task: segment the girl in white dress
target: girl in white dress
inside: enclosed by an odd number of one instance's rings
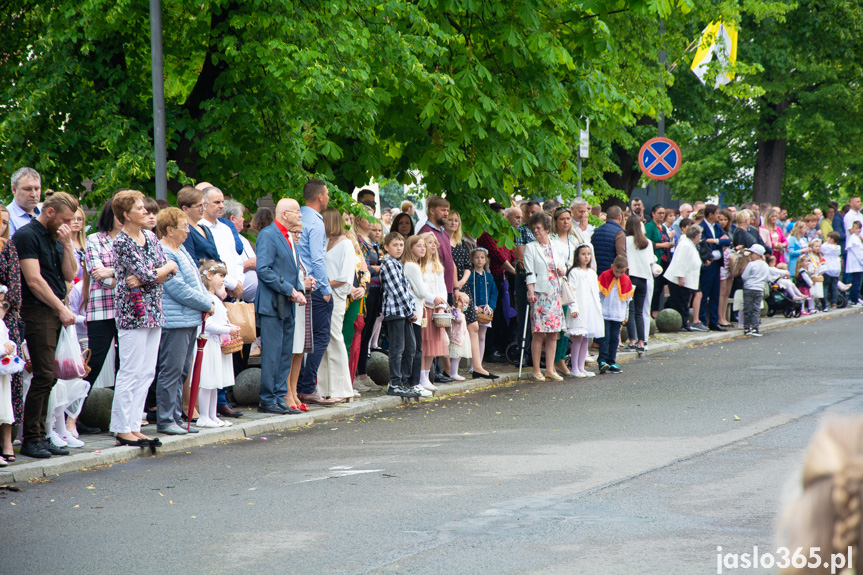
[[[217,413],[217,404],[218,390],[235,385],[232,356],[221,353],[221,344],[223,340],[228,340],[240,334],[240,327],[229,323],[226,308],[216,293],[224,289],[224,282],[227,271],[223,263],[207,260],[199,270],[203,283],[208,290],[214,307],[214,314],[206,319],[205,330],[207,341],[204,347],[201,368],[198,401],[199,418],[196,427],[220,427],[233,425],[229,422],[219,419]]]
[[[567,275],[568,281],[575,287],[576,301],[568,306],[568,312],[566,320],[566,333],[571,339],[571,359],[573,375],[580,378],[596,376],[594,373],[586,371],[584,367],[588,352],[589,339],[603,337],[605,333],[596,272],[590,266],[592,258],[591,246],[582,243],[575,250],[575,260]]]

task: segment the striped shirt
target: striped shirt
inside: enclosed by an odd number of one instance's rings
[[[86,313],[86,321],[94,321],[114,319],[114,276],[101,280],[96,280],[91,277],[89,296]],[[113,239],[106,232],[99,232],[87,236],[85,249],[84,262],[87,273],[98,267],[114,268]]]
[[[387,255],[382,262],[380,275],[383,292],[383,303],[382,312],[385,319],[393,317],[402,318],[411,318],[415,313],[414,299],[410,289],[410,285],[405,275],[401,261]]]

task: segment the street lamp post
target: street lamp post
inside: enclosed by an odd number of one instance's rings
[[[165,118],[163,57],[162,46],[162,31],[161,4],[160,0],[150,0],[151,51],[154,133],[155,171],[156,199],[167,200],[166,147]]]

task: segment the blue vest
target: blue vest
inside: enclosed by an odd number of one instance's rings
[[[594,250],[597,267],[597,275],[611,268],[613,262],[616,256],[615,243],[615,238],[618,233],[624,230],[617,222],[610,221],[599,227],[594,232],[591,239]]]

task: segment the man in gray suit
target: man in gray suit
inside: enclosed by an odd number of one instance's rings
[[[293,302],[305,305],[305,296],[296,288],[303,288],[299,283],[299,269],[297,248],[289,231],[298,225],[302,216],[298,202],[292,199],[282,199],[277,204],[274,222],[259,233],[256,246],[257,250],[256,268],[259,284],[255,299],[255,310],[260,319],[262,343],[260,397],[258,411],[263,413],[284,414],[297,414],[302,412],[291,408],[284,402],[287,391],[287,380],[291,365],[294,327]]]

